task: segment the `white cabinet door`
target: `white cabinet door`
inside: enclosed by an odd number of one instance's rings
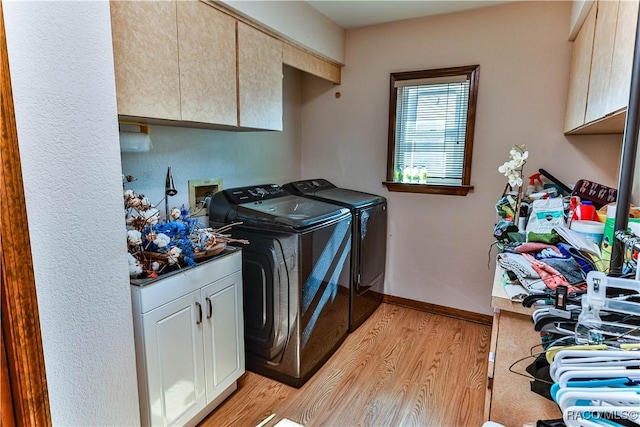
[[[151,408],[151,424],[155,426],[183,425],[197,414],[206,404],[204,381],[204,356],[202,352],[202,335],[204,313],[200,304],[200,291],[195,291],[146,313],[142,317],[149,397]]]
[[[242,272],[238,272],[202,288],[203,309],[206,313],[204,333],[204,346],[207,396],[211,399],[234,382],[244,371],[244,351],[242,303]]]

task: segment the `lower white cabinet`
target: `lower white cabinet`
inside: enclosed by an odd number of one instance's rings
[[[132,282],[132,295],[141,417],[142,424],[155,426],[194,425],[200,421],[236,389],[238,379],[244,372],[241,254],[239,249],[225,256],[147,283],[143,280]]]

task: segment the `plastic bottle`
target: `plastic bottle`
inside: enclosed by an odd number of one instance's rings
[[[413,167],[412,170],[412,178],[411,182],[415,183],[419,183],[420,179],[420,171],[418,167]]]
[[[427,169],[423,167],[420,170],[420,183],[426,184],[428,176],[427,173]]]
[[[596,210],[591,201],[582,201],[575,209],[574,214],[572,220],[579,220],[583,221],[585,220],[590,221],[594,221],[599,222],[599,219],[597,215]]]
[[[412,173],[412,169],[410,166],[406,166],[404,169],[403,174],[403,178],[402,182],[406,183],[410,183],[411,181]]]
[[[537,173],[532,175],[529,177],[529,183],[527,187],[526,194],[532,194],[536,192],[540,191],[543,189],[543,185],[541,177],[541,173]]]
[[[570,199],[570,207],[567,219],[567,227],[571,228],[570,227],[571,223],[574,218],[575,214],[575,211],[577,207],[580,203],[580,197],[576,196],[571,196]]]
[[[402,182],[403,180],[403,172],[401,168],[397,167],[396,166],[394,173],[394,182]]]

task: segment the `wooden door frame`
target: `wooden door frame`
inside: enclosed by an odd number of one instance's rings
[[[8,59],[2,2],[0,0],[0,83],[2,139],[0,145],[0,230],[1,308],[3,353],[6,351],[6,359],[2,358],[2,381],[3,389],[9,384],[11,399],[2,398],[2,426],[7,427],[14,423],[19,426],[51,426],[51,421],[35,283],[19,151]]]

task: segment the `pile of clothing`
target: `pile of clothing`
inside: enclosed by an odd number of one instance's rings
[[[599,256],[585,251],[567,242],[555,229],[547,234],[528,233],[526,242],[504,242],[503,247],[503,252],[497,255],[497,264],[505,270],[503,278],[507,295],[513,300],[521,300],[531,294],[548,292],[548,290],[554,290],[560,285],[567,286],[569,292],[585,289],[586,274],[590,271],[601,271],[603,264]]]

